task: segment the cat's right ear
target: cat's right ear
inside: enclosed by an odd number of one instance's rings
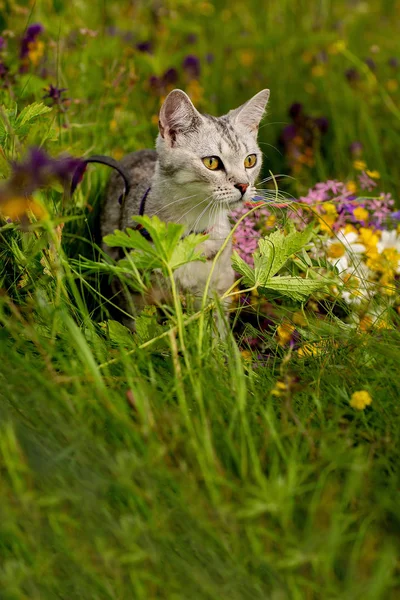
[[[159,130],[162,138],[173,146],[176,140],[177,135],[182,134],[189,133],[199,127],[202,118],[200,114],[195,108],[187,94],[181,90],[175,89],[169,93],[160,110],[159,119]]]

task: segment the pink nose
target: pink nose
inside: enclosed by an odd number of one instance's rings
[[[243,183],[238,183],[233,186],[236,188],[241,192],[242,196],[244,195],[247,189],[249,184]]]

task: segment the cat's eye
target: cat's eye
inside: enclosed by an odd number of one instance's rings
[[[245,168],[251,168],[255,166],[257,162],[257,158],[256,154],[249,154],[245,159],[244,164]]]
[[[216,170],[222,168],[222,163],[220,159],[218,157],[214,156],[207,156],[209,157],[204,157],[202,160],[203,164],[209,169],[212,170]]]

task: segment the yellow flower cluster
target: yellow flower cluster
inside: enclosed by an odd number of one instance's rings
[[[372,403],[372,399],[368,391],[360,390],[361,391],[354,392],[351,397],[350,402],[350,406],[358,410],[363,410]]]

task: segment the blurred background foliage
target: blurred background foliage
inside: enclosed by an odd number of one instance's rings
[[[353,161],[361,158],[369,168],[378,170],[388,191],[395,192],[400,170],[395,154],[400,142],[399,79],[399,3],[391,0],[312,2],[279,0],[242,2],[138,1],[99,2],[48,0],[18,3],[3,0],[0,28],[3,28],[0,71],[3,102],[8,105],[15,100],[21,106],[47,96],[46,103],[55,107],[54,152],[66,149],[74,154],[107,153],[119,159],[124,153],[143,147],[152,147],[157,133],[157,116],[161,101],[171,89],[178,86],[187,92],[201,111],[220,115],[240,104],[262,88],[270,87],[271,93],[268,115],[260,132],[260,142],[265,155],[264,170],[294,175],[289,187],[298,194],[312,183],[329,178],[352,179],[355,173]],[[40,32],[26,43],[24,56],[24,37],[34,23],[41,26]]]

